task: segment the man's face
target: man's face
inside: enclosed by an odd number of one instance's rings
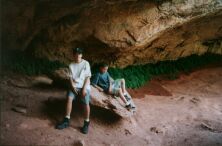
[[[100,72],[102,73],[106,73],[108,71],[108,67],[100,67]]]
[[[82,54],[76,53],[74,53],[74,58],[77,62],[81,61],[82,57]]]

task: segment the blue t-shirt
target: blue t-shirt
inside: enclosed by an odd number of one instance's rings
[[[110,84],[110,76],[108,72],[104,73],[101,73],[100,72],[96,73],[93,77],[92,80],[91,84],[92,82],[92,85],[96,85],[100,87],[105,91],[108,91]]]

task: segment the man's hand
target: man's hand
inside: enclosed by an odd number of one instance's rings
[[[75,93],[77,94],[75,95],[78,95],[78,91],[77,90],[74,86],[74,81],[71,76],[70,78],[71,90]]]
[[[110,83],[108,91],[110,94],[112,91],[112,84],[110,80]]]
[[[94,87],[98,89],[99,92],[103,92],[104,90],[100,87],[96,85],[93,85]]]
[[[81,90],[82,97],[85,97],[86,95],[86,91],[87,85],[90,85],[90,77],[86,77],[86,78],[83,85],[82,92]]]
[[[105,91],[101,88],[99,88],[97,89],[101,92]]]
[[[113,88],[109,87],[108,92],[111,93],[112,93],[112,89]]]
[[[82,99],[83,98],[87,95],[85,94],[87,94],[86,89],[83,88],[81,92]]]
[[[76,88],[72,86],[72,90],[77,96],[78,94],[78,92]]]

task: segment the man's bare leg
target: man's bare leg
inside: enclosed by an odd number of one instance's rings
[[[118,91],[119,95],[121,99],[126,105],[127,106],[131,105],[130,104],[130,102],[128,102],[124,96],[122,89],[120,88]],[[112,94],[110,95],[115,94],[111,92],[113,91],[109,91],[109,94]]]
[[[84,117],[86,121],[89,121],[90,115],[90,105],[88,104],[89,105],[84,105]]]
[[[73,101],[72,97],[68,96],[67,100],[66,111],[66,115],[64,119],[61,123],[56,126],[57,129],[63,129],[68,127],[69,126],[69,122],[72,109],[72,101]]]
[[[87,134],[88,132],[88,128],[90,123],[89,119],[90,115],[90,105],[88,104],[86,105],[84,105],[84,118],[85,118],[83,126],[81,129],[82,133]]]
[[[126,104],[127,104],[127,102],[126,98],[125,98],[122,90],[120,88],[119,93],[120,97],[122,101]]]
[[[125,80],[126,79],[121,79],[121,87],[123,94],[127,94],[126,93]]]
[[[66,112],[66,116],[69,120],[70,118],[70,117],[72,109],[72,97],[69,96],[67,100]]]

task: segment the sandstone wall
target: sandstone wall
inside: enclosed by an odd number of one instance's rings
[[[127,0],[123,1],[109,0],[53,0],[2,0],[2,41],[3,49],[8,50],[18,49],[26,51],[35,56],[40,57],[67,62],[72,60],[71,48],[79,46],[86,49],[85,57],[93,63],[105,61],[113,66],[123,67],[134,64],[142,64],[164,60],[172,60],[193,54],[201,54],[208,52],[222,54],[222,0],[175,0],[159,3],[143,0]]]

